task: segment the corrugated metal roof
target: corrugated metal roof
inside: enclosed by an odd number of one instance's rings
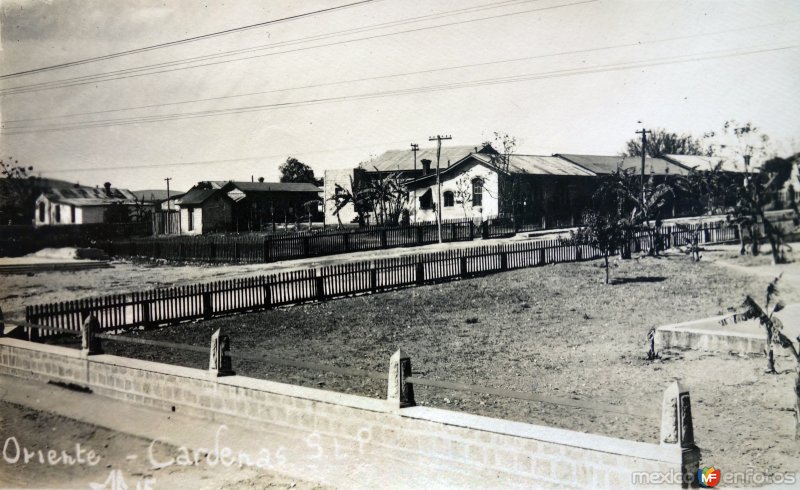
[[[214,189],[192,188],[182,197],[175,202],[179,205],[200,205],[215,194],[219,192],[219,189]]]
[[[717,164],[721,164],[720,169],[727,172],[745,173],[744,162],[739,163],[718,157],[713,157],[693,155],[665,155],[666,158],[686,167],[701,170],[712,170]],[[750,170],[757,170],[759,166],[751,165]]]
[[[72,185],[71,187],[62,187],[49,189],[44,193],[51,202],[67,204],[78,206],[92,206],[107,205],[115,202],[130,201],[131,204],[136,201],[136,195],[126,189],[110,188],[108,195],[105,188]]]
[[[312,183],[292,183],[270,182],[258,182],[236,181],[231,181],[229,186],[237,188],[242,191],[246,192],[303,192],[307,193],[311,192],[316,193],[323,190]]]
[[[407,171],[414,169],[414,155],[410,148],[401,150],[390,150],[385,152],[369,162],[362,164],[362,167],[368,172],[375,172],[375,169],[382,172]],[[441,151],[440,164],[442,168],[446,168],[448,160],[452,165],[472,153],[484,151],[495,151],[489,146],[478,145],[470,146],[463,145],[459,146],[442,146]],[[435,168],[437,148],[420,148],[417,154],[417,162],[416,167],[418,171],[422,169],[421,159],[429,159],[432,163],[432,168]]]
[[[618,168],[640,170],[641,168],[641,157],[635,157],[589,155],[563,154],[556,154],[597,174],[609,174],[614,173]],[[648,158],[645,159],[645,172],[660,175],[687,175],[689,172],[685,167],[661,158]]]
[[[140,201],[153,202],[165,201],[168,197],[167,196],[169,193],[169,198],[175,198],[185,193],[183,191],[171,190],[169,192],[165,189],[154,189],[150,190],[145,190],[131,191]]]
[[[510,156],[509,169],[510,173],[537,175],[556,175],[579,176],[595,176],[596,174],[582,167],[560,157],[553,156],[519,155],[514,155]]]

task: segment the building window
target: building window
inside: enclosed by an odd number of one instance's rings
[[[450,191],[446,191],[443,195],[443,206],[446,207],[453,207],[454,205],[454,193]]]
[[[483,180],[479,178],[472,179],[472,206],[481,206],[482,202]]]
[[[43,223],[45,222],[46,210],[45,203],[40,201],[39,206],[39,222]]]
[[[419,201],[420,209],[427,210],[433,209],[432,189],[428,189],[425,193],[420,196]]]
[[[187,230],[189,231],[193,231],[194,229],[194,208],[188,206],[187,211],[188,217]]]
[[[55,221],[58,223],[62,222],[61,221],[61,214],[60,210],[61,206],[60,205],[56,205],[55,208]]]
[[[70,207],[71,223],[76,223],[76,209],[74,205],[71,205]]]

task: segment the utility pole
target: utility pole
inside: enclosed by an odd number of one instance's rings
[[[651,133],[653,131],[647,130],[643,127],[641,131],[636,131],[636,134],[642,134],[641,157],[641,193],[642,205],[644,205],[645,199],[645,165],[647,142],[646,135]]]
[[[413,152],[414,160],[414,164],[413,168],[414,172],[413,174],[413,178],[416,178],[417,162],[417,154],[419,150],[419,146],[415,143],[411,143],[411,151]],[[414,189],[412,197],[412,205],[411,209],[415,212],[413,218],[416,224],[416,208],[417,204],[416,199],[416,189]]]
[[[167,189],[167,201],[169,207],[170,191],[169,183],[172,178],[171,178],[165,178],[164,180],[166,181]]]
[[[437,219],[438,239],[439,243],[443,243],[442,237],[441,200],[441,190],[440,167],[441,145],[443,140],[450,140],[453,138],[447,134],[446,136],[438,135],[434,137],[429,137],[429,141],[437,140],[437,161],[436,174],[437,196]]]

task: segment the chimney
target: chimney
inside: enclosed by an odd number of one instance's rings
[[[111,183],[109,182],[105,182],[104,184],[105,192],[106,196],[111,197]]]
[[[429,159],[422,159],[421,162],[423,169],[423,175],[428,175],[430,172],[431,160]]]

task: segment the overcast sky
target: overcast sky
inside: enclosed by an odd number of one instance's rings
[[[326,168],[349,168],[387,149],[407,148],[412,141],[427,147],[429,135],[452,134],[451,145],[477,145],[499,130],[518,137],[520,154],[574,153],[617,154],[642,125],[696,134],[720,129],[725,120],[751,121],[768,133],[782,154],[800,150],[800,1],[470,0],[379,0],[350,8],[189,43],[0,80],[3,129],[0,154],[33,166],[41,175],[95,185],[107,181],[128,189],[164,188],[164,178],[172,177],[171,188],[185,190],[200,180],[278,180],[278,165],[291,154],[312,166],[320,176]],[[2,0],[2,75],[130,50],[346,4],[357,0],[272,1],[52,0]]]

